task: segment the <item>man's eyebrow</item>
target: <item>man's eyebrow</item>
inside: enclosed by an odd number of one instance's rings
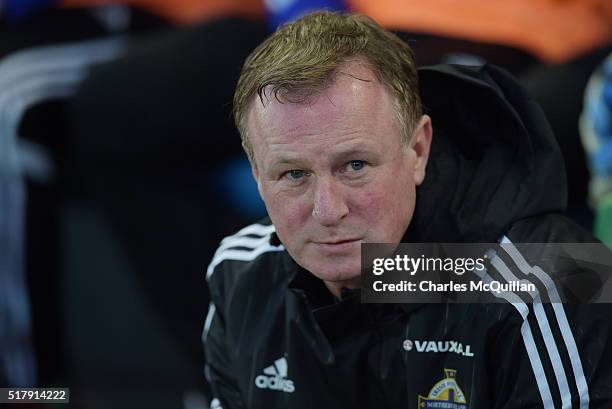
[[[365,144],[360,144],[357,146],[350,147],[345,150],[340,150],[337,152],[332,152],[331,157],[333,161],[346,160],[355,160],[371,158],[372,156],[377,154],[378,152],[375,145]]]
[[[270,169],[274,169],[284,165],[293,165],[302,162],[302,160],[296,157],[283,156],[278,158],[277,158],[272,161],[269,167]]]
[[[367,155],[371,155],[377,153],[377,152],[374,146],[366,145],[361,145],[353,147],[346,150],[342,150],[337,152],[332,152],[331,156],[332,160],[347,159],[351,157]],[[286,156],[282,156],[273,160],[270,165],[270,170],[284,165],[300,165],[305,161],[301,158],[297,157]]]
[[[340,151],[332,155],[333,157],[337,157],[341,158],[350,156],[359,155],[366,155],[374,153],[376,151],[372,148],[374,147],[366,146],[358,146],[342,151]]]

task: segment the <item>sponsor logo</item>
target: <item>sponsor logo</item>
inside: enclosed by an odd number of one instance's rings
[[[296,390],[292,380],[287,379],[288,369],[287,359],[283,357],[276,360],[273,365],[264,368],[263,375],[260,375],[255,378],[255,385],[261,389],[269,389],[288,393],[292,393]]]
[[[456,353],[456,354],[468,357],[473,357],[474,355],[469,344],[464,345],[460,342],[454,341],[453,340],[441,341],[414,340],[414,341],[407,339],[403,341],[403,349],[407,351],[415,350],[415,351],[420,353],[424,352],[445,353]]]
[[[465,395],[459,386],[456,381],[456,370],[452,369],[444,369],[446,377],[435,384],[431,389],[427,397],[418,395],[418,407],[422,409],[466,409],[467,403]]]

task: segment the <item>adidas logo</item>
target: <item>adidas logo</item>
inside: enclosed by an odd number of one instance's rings
[[[266,367],[263,371],[264,375],[260,375],[255,378],[255,385],[261,389],[268,389],[291,393],[295,391],[295,388],[292,380],[287,379],[288,369],[287,359],[283,357],[276,360],[273,365]]]

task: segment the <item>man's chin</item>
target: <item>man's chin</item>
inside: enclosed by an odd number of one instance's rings
[[[360,277],[360,265],[355,266],[352,262],[351,265],[339,265],[336,263],[321,265],[323,264],[318,263],[307,269],[307,270],[317,277],[328,282],[340,283],[348,281],[354,281]]]
[[[297,254],[295,260],[304,268],[315,276],[327,282],[340,282],[354,279],[360,277],[361,269],[361,249],[359,244],[343,252],[331,252],[333,253],[318,251],[317,246],[309,246],[303,249],[304,250],[301,254]]]

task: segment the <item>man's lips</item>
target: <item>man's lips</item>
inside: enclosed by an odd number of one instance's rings
[[[321,251],[328,252],[343,252],[352,249],[354,245],[362,240],[361,238],[349,238],[347,239],[330,240],[322,241],[313,241],[313,244],[317,246]]]
[[[362,238],[360,237],[355,237],[353,238],[348,238],[320,240],[313,240],[312,242],[316,244],[333,245],[337,244],[341,244],[351,242],[362,240]]]

